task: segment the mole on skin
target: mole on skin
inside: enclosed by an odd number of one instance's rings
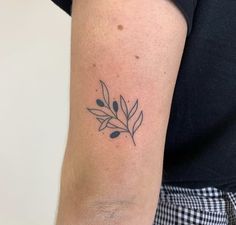
[[[116,27],[120,30],[123,30],[124,28],[121,24]]]
[[[137,59],[141,58],[137,55],[135,55],[135,58]]]

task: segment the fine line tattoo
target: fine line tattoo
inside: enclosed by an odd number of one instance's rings
[[[136,114],[138,107],[138,99],[134,104],[129,111],[128,106],[123,96],[121,94],[119,103],[115,100],[110,103],[110,98],[108,89],[104,82],[100,80],[100,84],[102,89],[103,99],[97,99],[96,102],[100,109],[94,108],[86,108],[89,112],[96,116],[96,118],[100,123],[98,131],[102,131],[106,128],[113,129],[109,136],[112,139],[117,138],[122,133],[128,133],[132,140],[134,145],[137,146],[134,139],[134,135],[143,122],[143,111],[141,111],[135,120],[131,119]]]

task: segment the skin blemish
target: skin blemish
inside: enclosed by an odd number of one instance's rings
[[[137,55],[135,55],[135,58],[137,59],[141,58]]]
[[[117,27],[118,30],[123,30],[124,29],[123,25],[119,24]]]
[[[95,62],[94,64],[92,64],[93,67],[97,67],[96,66]]]
[[[98,91],[96,88],[96,93]]]
[[[119,77],[119,74],[117,74],[116,77]]]

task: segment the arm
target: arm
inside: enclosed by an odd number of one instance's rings
[[[165,0],[99,0],[74,0],[72,14],[71,84],[71,95],[70,122],[67,146],[62,171],[60,198],[57,221],[57,225],[116,225],[149,225],[153,223],[161,183],[163,156],[165,139],[172,97],[186,36],[186,23],[182,15],[172,2]],[[134,105],[137,99],[139,104]]]

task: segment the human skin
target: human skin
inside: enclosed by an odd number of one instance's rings
[[[72,10],[71,69],[70,104],[70,116],[68,138],[62,169],[60,194],[56,225],[151,225],[154,219],[161,182],[165,139],[174,89],[186,38],[187,26],[183,15],[171,1],[165,0],[98,0],[74,0]],[[122,109],[121,96],[123,97],[129,110],[134,106],[135,101],[138,100],[138,109],[129,121],[130,131],[136,120],[140,125],[133,136],[128,132],[121,132],[118,137],[111,138],[111,133],[120,130],[107,127],[99,131],[100,124],[98,116],[88,110],[95,109],[106,111],[108,107],[103,107],[104,101],[103,82],[109,91],[110,108],[115,112],[112,102],[117,101],[120,120],[125,121],[125,115]],[[114,114],[110,113],[113,121],[120,123],[115,118]],[[101,122],[108,117],[100,117]],[[142,111],[142,118],[138,118]]]

